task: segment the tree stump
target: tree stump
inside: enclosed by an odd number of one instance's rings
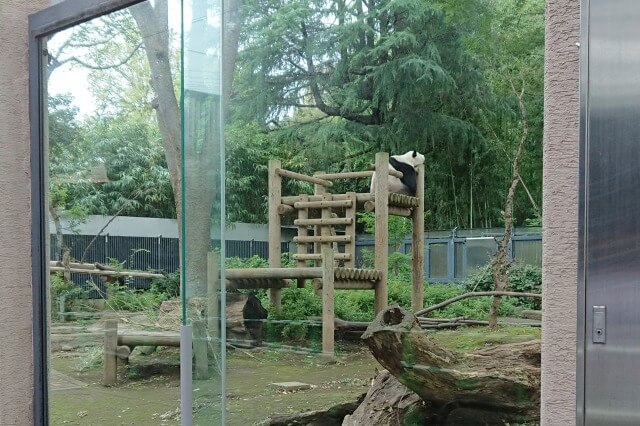
[[[500,345],[467,353],[457,353],[440,347],[432,341],[420,326],[416,316],[395,305],[381,312],[367,329],[362,338],[367,344],[376,359],[405,386],[417,394],[426,404],[433,416],[431,424],[448,424],[446,418],[455,417],[459,424],[494,424],[498,422],[536,422],[539,417],[540,389],[540,341]]]

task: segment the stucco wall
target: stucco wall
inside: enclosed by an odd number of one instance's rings
[[[49,5],[47,1],[0,1],[0,218],[0,425],[27,425],[32,423],[32,403],[33,385],[32,350],[31,269],[30,184],[27,51],[28,41],[28,14]]]
[[[579,18],[580,2],[576,0],[548,0],[546,19],[545,96],[544,126],[543,253],[543,315],[542,338],[542,397],[541,416],[543,425],[570,425],[575,423],[576,338],[578,213],[578,134],[579,114],[578,71],[579,48],[575,45],[579,40]]]

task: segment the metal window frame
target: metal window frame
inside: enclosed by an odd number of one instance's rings
[[[47,215],[47,209],[44,204],[45,184],[45,156],[43,140],[44,128],[44,91],[42,51],[44,37],[90,20],[139,3],[144,0],[67,0],[29,16],[28,26],[29,32],[28,60],[29,64],[29,98],[31,185],[32,237],[31,243],[32,269],[33,337],[33,371],[34,375],[33,412],[33,420],[36,425],[49,425],[48,394],[48,376],[47,311],[47,293],[46,282],[48,259],[44,259],[48,235],[45,235]]]

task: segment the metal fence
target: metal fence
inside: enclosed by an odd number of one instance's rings
[[[99,236],[89,247],[94,235],[65,235],[65,244],[71,248],[71,258],[89,263],[118,263],[125,269],[149,271],[176,272],[179,268],[179,246],[177,238],[149,237]],[[496,237],[500,235],[499,230],[478,230],[458,232],[454,231],[430,232],[425,240],[425,279],[430,282],[459,282],[478,271],[490,261],[490,256],[497,251]],[[542,239],[538,228],[527,232],[515,232],[509,243],[509,257],[519,263],[541,266]],[[225,242],[226,253],[227,257],[249,258],[255,255],[268,260],[268,241],[239,241],[231,240]],[[72,281],[88,290],[92,290],[92,297],[100,297],[100,293],[105,290],[103,282],[97,277],[84,274],[72,274]],[[363,267],[371,257],[374,247],[374,240],[369,236],[359,236],[356,243],[356,264]],[[127,281],[129,287],[137,289],[145,289],[150,286],[149,280],[137,278]],[[407,239],[396,247],[390,247],[389,252],[411,253],[411,240]],[[295,244],[283,241],[280,246],[283,253],[295,252]],[[220,248],[220,240],[212,240],[211,247]],[[51,247],[55,247],[56,236],[51,234]],[[52,260],[56,260],[52,251]],[[86,281],[91,280],[93,284]]]
[[[460,282],[479,271],[490,262],[492,256],[497,250],[497,239],[502,237],[503,229],[482,229],[457,231],[455,229],[451,231],[433,231],[426,233],[425,248],[424,277],[429,282]],[[514,231],[508,245],[508,254],[509,260],[522,264],[541,267],[542,261],[542,237],[540,228],[525,228]],[[374,248],[374,240],[366,236],[360,236],[356,245],[356,264],[363,267]],[[390,254],[395,251],[406,254],[411,254],[411,239],[407,239],[396,247],[389,247]]]

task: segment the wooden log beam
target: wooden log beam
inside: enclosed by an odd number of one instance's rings
[[[279,215],[291,214],[295,212],[296,210],[295,208],[289,205],[285,204],[281,204],[277,207],[277,211]]]
[[[365,178],[369,178],[373,175],[374,171],[357,171],[355,172],[329,173],[322,173],[314,174],[315,177],[328,180],[342,179]]]
[[[152,278],[162,278],[165,276],[161,274],[137,271],[124,270],[120,271],[103,270],[95,269],[73,268],[67,269],[63,267],[54,266],[49,268],[52,273],[59,272],[69,271],[74,273],[105,276],[120,277],[129,277]]]
[[[307,202],[300,201],[294,203],[294,209],[320,208],[340,208],[351,207],[353,201],[349,200],[332,200],[328,201],[305,201]]]
[[[388,213],[391,215],[406,217],[412,217],[412,209],[403,207],[388,206]],[[371,212],[375,211],[375,201],[369,201],[364,201],[364,211]]]
[[[318,278],[322,277],[322,268],[316,267],[298,267],[294,268],[246,268],[230,269],[226,270],[225,275],[227,279],[250,278],[273,278],[288,279],[303,278],[307,279],[314,278]]]
[[[380,312],[362,336],[375,358],[402,383],[421,397],[437,418],[432,424],[444,424],[448,414],[457,408],[472,408],[475,420],[482,424],[503,424],[519,417],[521,422],[537,424],[539,417],[540,389],[540,341],[500,345],[465,353],[458,353],[442,348],[432,341],[420,327],[418,320],[413,314],[395,305]],[[501,415],[501,422],[489,421],[489,416]],[[459,424],[468,424],[460,420]]]
[[[297,253],[292,255],[292,259],[297,260],[322,260],[322,256],[320,253],[298,254]],[[334,253],[334,260],[350,260],[350,253]]]
[[[353,218],[321,218],[317,219],[298,219],[294,220],[294,225],[299,226],[325,226],[344,225],[348,225],[353,222]]]
[[[180,343],[180,338],[179,333],[160,333],[156,332],[152,333],[133,332],[129,333],[118,334],[118,345],[128,346],[128,347],[133,348],[137,346],[164,346],[179,347]]]
[[[352,240],[351,235],[338,235],[334,236],[297,236],[292,239],[296,243],[313,243],[320,242],[318,243],[331,242],[351,242]],[[303,252],[299,254],[304,254]]]
[[[348,280],[340,279],[336,278],[334,282],[334,290],[375,290],[375,284],[373,281],[365,280],[354,280],[356,279]],[[316,292],[322,290],[323,285],[321,280],[313,280],[313,287]]]
[[[227,283],[226,290],[231,291],[242,289],[280,289],[290,287],[292,279],[268,278],[241,278],[239,279],[227,279]],[[304,278],[299,278],[300,280],[304,280]]]
[[[374,200],[374,194],[368,193],[356,193],[356,196],[358,205],[363,205],[367,201]],[[300,195],[295,196],[281,196],[281,203],[293,206],[295,202],[301,201]],[[308,195],[308,201],[323,201],[323,194],[315,194],[313,195]],[[345,200],[349,198],[347,194],[332,194],[332,200]]]
[[[299,173],[279,168],[276,168],[276,173],[281,176],[299,180],[315,184],[324,186],[325,187],[329,187],[334,186],[332,182],[328,180],[322,179],[315,177],[309,176]]]

